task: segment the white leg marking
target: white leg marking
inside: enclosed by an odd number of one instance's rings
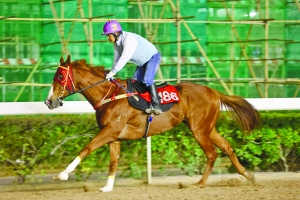
[[[113,190],[114,183],[115,177],[115,176],[109,176],[107,180],[107,181],[106,185],[102,188],[99,189],[100,191],[105,192],[109,192]]]
[[[69,164],[67,168],[58,175],[59,180],[68,180],[69,175],[68,174],[72,172],[80,162],[81,160],[81,159],[78,155],[73,161],[71,164]]]

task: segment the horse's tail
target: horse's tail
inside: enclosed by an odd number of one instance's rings
[[[240,126],[244,132],[248,133],[252,131],[260,125],[260,116],[258,111],[247,101],[243,98],[238,96],[228,96],[221,93],[217,91],[218,94],[220,98],[221,105],[226,109],[237,122]]]

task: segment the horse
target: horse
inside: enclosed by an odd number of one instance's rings
[[[108,144],[110,153],[110,157],[109,172],[106,185],[98,190],[104,192],[109,192],[113,190],[120,152],[120,147],[122,140],[134,140],[142,138],[144,134],[148,114],[129,105],[127,98],[116,98],[103,103],[110,95],[124,95],[124,90],[116,90],[120,86],[126,90],[127,84],[127,80],[118,80],[118,84],[113,84],[111,80],[105,80],[106,71],[103,66],[93,66],[86,63],[85,59],[77,60],[71,62],[71,58],[68,54],[66,61],[61,57],[59,66],[54,76],[54,80],[45,103],[49,109],[54,109],[63,105],[63,99],[70,95],[77,93],[82,94],[95,110],[95,115],[97,123],[100,129],[98,133],[79,153],[77,157],[61,172],[56,177],[51,177],[56,180],[68,180],[69,175],[83,159],[96,149]],[[211,172],[217,157],[216,147],[223,151],[229,158],[239,174],[243,176],[251,182],[255,182],[255,177],[253,172],[244,168],[239,161],[231,146],[219,133],[216,129],[216,123],[222,106],[229,112],[239,125],[241,129],[245,133],[250,133],[259,126],[260,122],[259,112],[250,103],[240,96],[229,96],[206,86],[190,82],[182,82],[174,85],[178,92],[181,101],[175,103],[169,110],[153,117],[147,136],[152,136],[163,133],[184,122],[192,133],[194,138],[206,155],[207,160],[204,172],[201,178],[195,185],[201,188],[204,187]]]

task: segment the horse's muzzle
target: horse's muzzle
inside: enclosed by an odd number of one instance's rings
[[[55,101],[53,101],[49,99],[47,99],[46,101],[45,99],[45,103],[44,101],[45,105],[49,106],[47,107],[52,110],[52,109],[57,108],[61,106],[63,106],[63,102],[59,100]]]
[[[46,106],[50,109],[54,109],[52,108],[52,104],[53,104],[51,100],[48,99],[44,101],[45,105],[48,105]]]

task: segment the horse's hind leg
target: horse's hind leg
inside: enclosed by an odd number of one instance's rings
[[[121,142],[119,141],[109,142],[110,156],[110,162],[109,173],[106,185],[102,188],[99,189],[100,191],[105,192],[109,192],[113,190],[114,182],[117,169],[118,165],[118,161],[120,153],[120,146]]]
[[[240,163],[231,146],[217,131],[215,128],[214,128],[210,136],[211,139],[214,145],[221,149],[229,158],[233,164],[236,169],[238,173],[242,175],[252,182],[254,183],[255,181],[254,174],[251,172],[246,170]]]
[[[200,187],[204,187],[211,172],[215,162],[217,158],[217,153],[210,138],[210,135],[208,134],[200,134],[202,133],[206,133],[208,132],[202,130],[199,132],[198,130],[197,134],[194,134],[194,136],[196,140],[206,155],[207,159],[207,161],[205,169],[203,175],[201,179],[196,185]]]

